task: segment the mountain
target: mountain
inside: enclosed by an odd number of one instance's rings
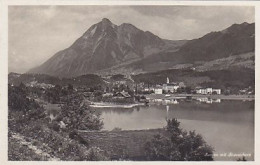
[[[255,23],[250,23],[235,24],[221,31],[209,33],[200,38],[187,41],[185,40],[179,41],[165,40],[147,31],[142,31],[133,25],[125,23],[118,26],[114,24],[109,20],[105,18],[100,22],[93,25],[79,38],[68,48],[57,53],[52,57],[40,66],[30,70],[29,73],[35,73],[48,74],[53,76],[66,77],[73,77],[81,75],[93,73],[98,74],[135,74],[147,72],[153,72],[161,70],[197,67],[206,71],[208,66],[214,69],[214,65],[223,65],[217,68],[227,68],[233,66],[232,62],[239,61],[240,67],[249,66],[249,68],[254,68],[254,57],[255,45]],[[204,65],[207,62],[211,62],[212,65]],[[229,59],[229,64],[224,62]],[[241,54],[246,54],[245,57]],[[219,63],[218,59],[221,59]]]
[[[126,70],[132,69],[133,70],[138,70],[144,72],[148,72],[162,70],[172,68],[178,69],[184,67],[195,67],[210,61],[220,59],[227,58],[231,56],[237,56],[242,54],[249,53],[254,54],[255,48],[255,24],[241,23],[243,24],[235,24],[226,29],[222,31],[209,33],[200,38],[191,40],[182,45],[179,50],[174,52],[164,51],[160,52],[156,55],[152,55],[144,59],[125,66]]]
[[[217,59],[248,52],[253,52],[255,49],[255,24],[241,23],[243,24],[235,24],[226,29],[222,31],[216,32],[212,32],[198,39],[192,40],[188,42],[178,51],[181,56],[182,60],[186,62],[189,61],[208,61]]]
[[[40,66],[30,70],[29,73],[39,73],[53,75],[53,76],[70,77],[92,73],[96,71],[109,68],[115,66],[119,64],[128,63],[142,59],[150,55],[158,52],[165,47],[170,49],[169,45],[174,45],[170,47],[174,47],[175,42],[166,41],[151,33],[147,31],[143,31],[130,24],[124,23],[119,26],[115,25],[108,19],[104,18],[101,22],[93,25],[79,38],[68,48],[58,52],[52,57]]]

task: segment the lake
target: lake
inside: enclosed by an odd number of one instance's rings
[[[188,131],[193,130],[202,135],[206,142],[214,148],[214,160],[236,160],[242,157],[241,154],[246,154],[246,160],[254,160],[254,101],[230,101],[226,100],[224,101],[218,100],[212,101],[206,100],[187,101],[183,100],[177,100],[166,102],[156,100],[148,106],[141,106],[127,109],[117,108],[107,108],[103,109],[97,108],[96,110],[101,113],[101,117],[104,122],[104,130],[111,130],[117,127],[126,130],[135,130],[146,129],[161,128],[166,125],[166,119],[177,118],[181,123],[182,128]]]

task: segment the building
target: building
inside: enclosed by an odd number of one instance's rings
[[[205,89],[197,89],[196,92],[198,94],[207,94],[207,90]]]
[[[181,88],[185,88],[186,87],[184,83],[185,82],[173,83],[175,82],[170,83],[170,81],[168,77],[167,76],[166,84],[163,84],[163,91],[168,92],[174,93],[177,92],[178,89]]]
[[[212,88],[206,88],[206,93],[208,94],[212,94],[213,90]]]
[[[174,83],[170,83],[172,84],[163,84],[163,90],[167,92],[171,92],[172,93],[177,92],[177,90],[179,87],[180,86]]]
[[[119,92],[114,95],[114,97],[119,98],[131,98],[131,95],[127,92],[122,91],[124,92]]]
[[[154,90],[155,94],[162,94],[163,93],[163,89],[159,87],[156,87]]]
[[[216,94],[220,95],[221,93],[221,89],[213,89],[212,92],[212,94]]]
[[[206,88],[204,89],[196,89],[196,93],[199,94],[204,94],[202,95],[211,94],[219,94],[220,95],[221,93],[221,89]]]

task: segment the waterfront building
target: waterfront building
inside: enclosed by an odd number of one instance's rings
[[[215,93],[219,95],[221,94],[221,89],[213,89],[212,91],[213,95]]]
[[[163,92],[163,88],[161,86],[157,85],[154,89],[155,94],[162,94]]]
[[[167,84],[163,84],[163,92],[164,90],[167,94],[169,92],[173,93],[177,92],[178,88],[182,88],[186,87],[184,83],[184,82],[175,83],[173,82],[170,83],[170,81],[168,77],[167,76],[166,83]]]
[[[204,89],[196,89],[196,93],[199,94],[204,94],[202,95],[211,94],[216,94],[220,95],[221,93],[221,89],[206,88]]]
[[[154,92],[156,93],[154,94],[162,94],[162,89],[160,88],[155,88]]]
[[[170,83],[172,84],[163,84],[163,90],[167,92],[171,92],[172,93],[177,92],[177,90],[179,87],[180,86],[174,83]]]

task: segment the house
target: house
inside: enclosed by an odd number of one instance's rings
[[[172,93],[177,92],[177,90],[179,87],[180,86],[175,83],[170,83],[172,84],[163,84],[163,90],[167,92],[171,92]]]
[[[144,90],[145,92],[154,91],[154,88],[152,87],[145,87]]]
[[[121,92],[119,93],[121,93],[123,97],[128,98],[132,97],[131,96],[128,92],[123,92],[125,91]]]
[[[162,94],[163,89],[161,88],[155,88],[154,90],[155,94]]]
[[[131,98],[131,95],[127,92],[122,91],[124,92],[119,92],[114,95],[114,97],[121,98]]]
[[[197,89],[196,92],[198,94],[207,94],[207,89]]]
[[[213,89],[212,92],[212,94],[216,94],[220,95],[221,93],[221,89]]]
[[[221,89],[206,88],[204,89],[196,89],[196,93],[199,94],[204,94],[202,95],[211,94],[219,94],[220,95],[221,93]]]

